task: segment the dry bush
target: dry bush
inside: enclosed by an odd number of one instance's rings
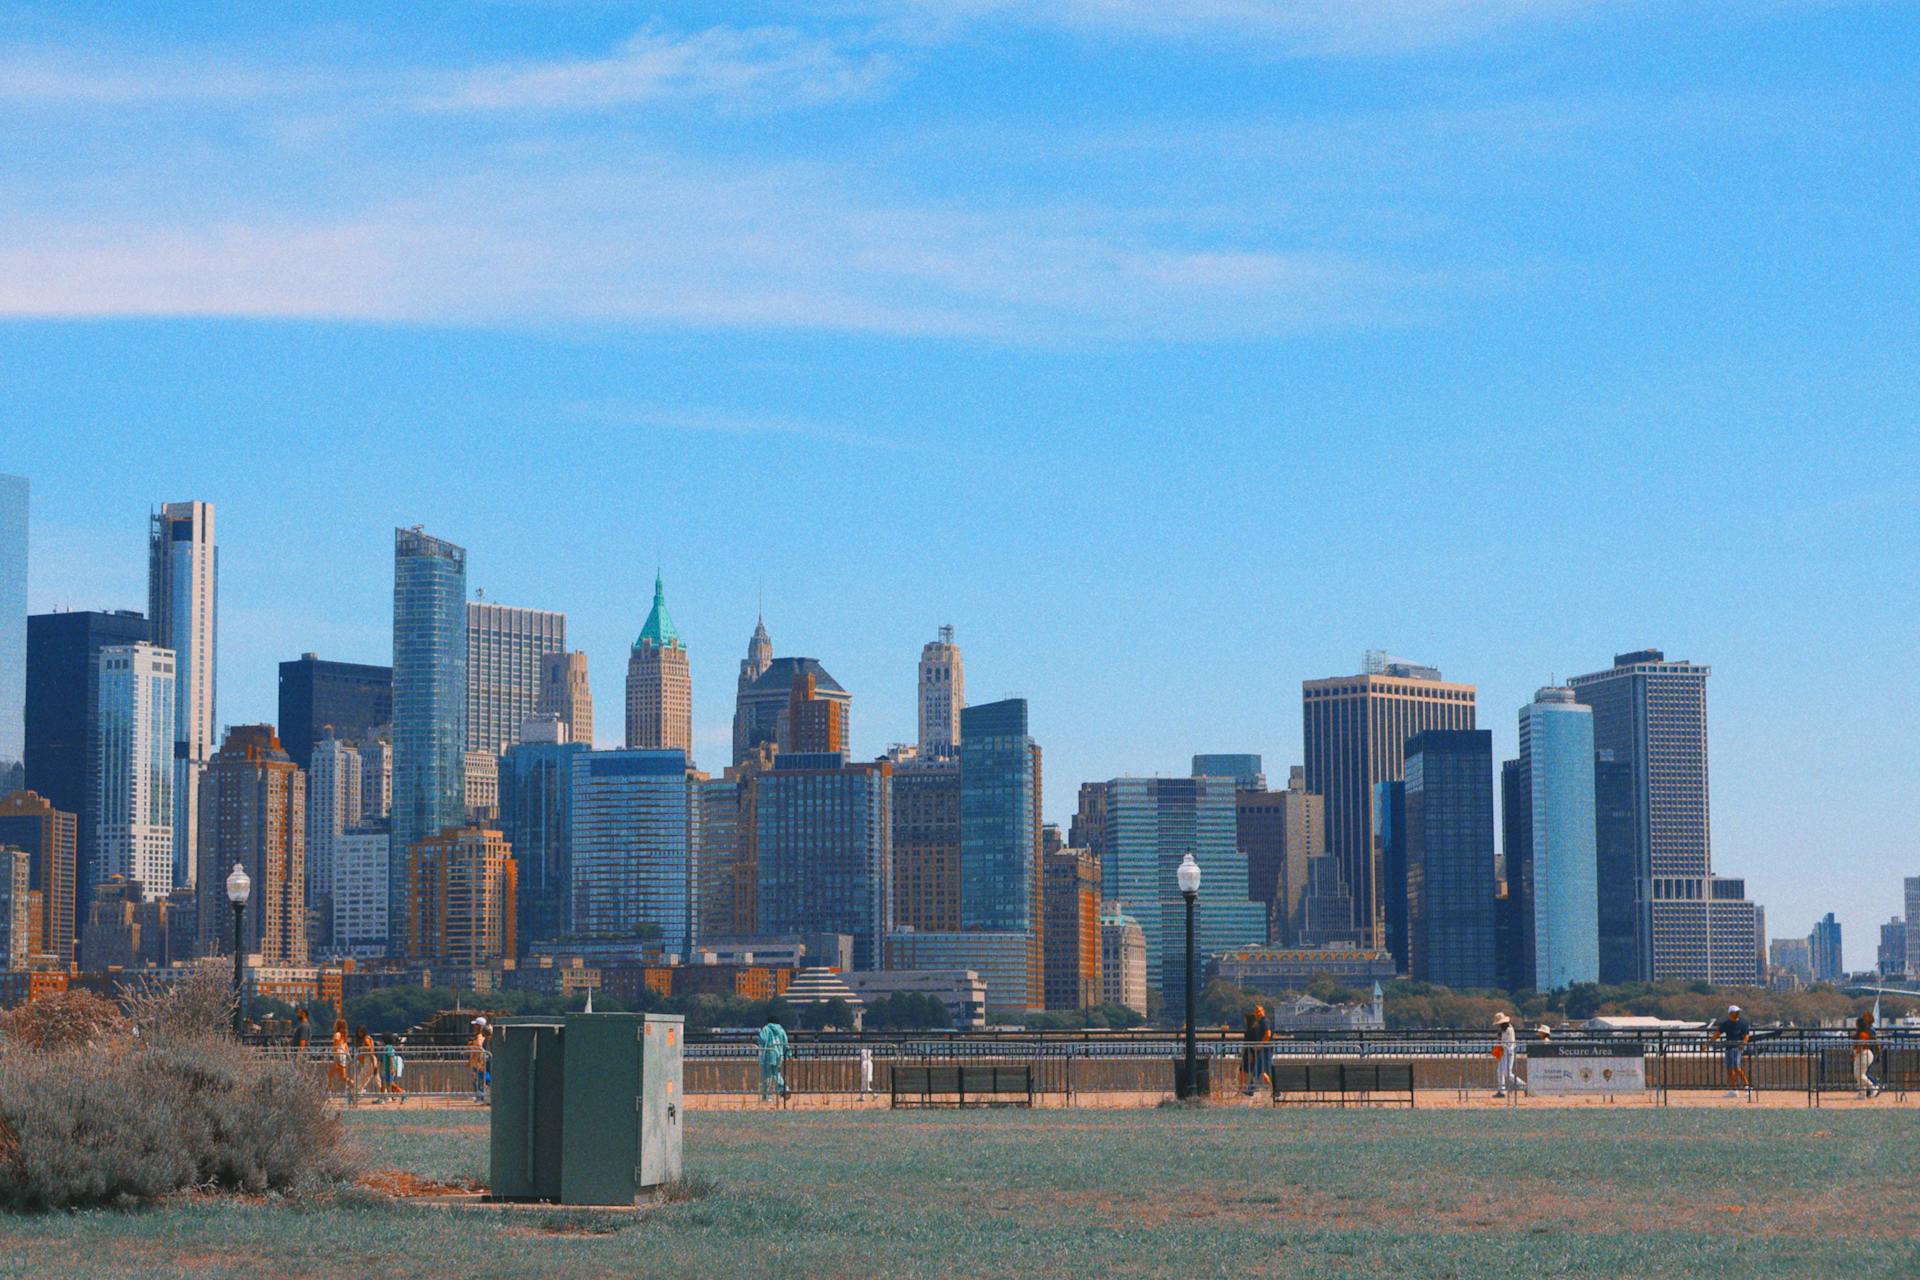
[[[339,1119],[326,1106],[323,1086],[291,1063],[269,1061],[212,1029],[220,1021],[208,987],[196,974],[169,990],[136,995],[135,1035],[55,1049],[36,1049],[19,1036],[0,1043],[0,1208],[31,1210],[139,1203],[188,1189],[295,1193],[337,1184],[352,1175]]]
[[[31,1049],[52,1051],[104,1043],[125,1032],[126,1019],[114,1003],[84,990],[65,990],[51,993],[5,1014],[4,1031],[6,1039]]]
[[[196,960],[185,975],[168,983],[149,978],[121,987],[130,1020],[143,1036],[154,1039],[197,1038],[222,1035],[230,1028],[235,1005],[230,966],[218,957]]]

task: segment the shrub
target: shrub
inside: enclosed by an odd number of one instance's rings
[[[0,1043],[0,1208],[31,1210],[141,1203],[187,1189],[293,1193],[319,1189],[351,1176],[339,1118],[328,1109],[321,1085],[291,1063],[270,1061],[210,1029],[220,1016],[209,985],[195,975],[168,992],[136,996],[133,1028],[59,1048],[40,1048],[17,1034]]]
[[[83,990],[65,990],[50,993],[5,1015],[4,1030],[7,1039],[36,1050],[58,1050],[82,1046],[109,1039],[124,1031],[126,1020],[115,1003]]]

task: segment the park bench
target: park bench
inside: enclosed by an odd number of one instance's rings
[[[1414,1107],[1413,1066],[1409,1063],[1292,1063],[1274,1062],[1269,1069],[1273,1105],[1402,1105]]]
[[[897,1107],[1034,1106],[1033,1070],[1030,1066],[956,1065],[952,1066],[894,1066],[891,1071],[890,1106]]]

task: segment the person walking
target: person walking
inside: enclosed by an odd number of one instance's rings
[[[1724,1038],[1726,1042],[1724,1057],[1730,1088],[1725,1096],[1729,1098],[1739,1098],[1741,1088],[1751,1089],[1751,1082],[1744,1065],[1744,1055],[1752,1036],[1751,1024],[1746,1020],[1741,1007],[1736,1004],[1728,1006],[1726,1017],[1717,1024],[1709,1037],[1709,1043]]]
[[[760,1095],[763,1102],[774,1096],[784,1105],[790,1095],[784,1076],[784,1065],[790,1055],[789,1039],[785,1028],[777,1021],[770,1018],[757,1034],[756,1041],[759,1048]]]
[[[352,1048],[347,1024],[344,1018],[336,1018],[330,1041],[330,1059],[328,1069],[329,1085],[336,1081],[341,1085],[347,1106],[357,1105],[357,1094],[354,1088],[351,1066]]]
[[[296,1012],[292,1036],[292,1044],[296,1061],[304,1060],[308,1053],[311,1037],[311,1025],[308,1011],[303,1007]]]
[[[364,1092],[370,1095],[370,1103],[377,1104],[383,1102],[379,1082],[379,1066],[377,1054],[377,1047],[371,1034],[365,1027],[357,1028],[354,1037],[354,1063],[356,1092]]]
[[[1504,1012],[1497,1012],[1494,1016],[1494,1023],[1498,1031],[1498,1037],[1493,1049],[1496,1066],[1496,1083],[1495,1098],[1507,1098],[1509,1091],[1520,1092],[1526,1090],[1516,1073],[1516,1053],[1517,1037],[1511,1018]]]
[[[401,1083],[403,1063],[398,1052],[397,1037],[390,1032],[382,1040],[378,1049],[380,1087],[383,1097],[391,1094],[398,1103],[405,1093]]]
[[[1242,1060],[1244,1085],[1243,1096],[1253,1097],[1257,1088],[1269,1084],[1272,1034],[1271,1026],[1263,1006],[1257,1003],[1244,1019],[1243,1038],[1248,1047],[1243,1050]]]
[[[477,1104],[486,1105],[489,1099],[490,1083],[490,1052],[488,1046],[488,1025],[484,1017],[476,1017],[471,1023],[472,1035],[469,1045],[468,1066],[472,1072],[474,1100]]]
[[[1870,1068],[1874,1060],[1873,1046],[1875,1042],[1874,1016],[1870,1011],[1859,1015],[1852,1038],[1854,1043],[1852,1056],[1855,1081],[1862,1099],[1876,1098],[1881,1091],[1881,1086],[1870,1078]]]

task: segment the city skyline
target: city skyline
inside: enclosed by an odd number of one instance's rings
[[[1858,969],[1916,867],[1901,727],[1920,707],[1905,658],[1920,605],[1920,460],[1912,172],[1897,141],[1920,109],[1920,14],[1897,6],[1303,5],[969,5],[870,5],[453,6],[442,22],[363,3],[234,23],[188,7],[138,19],[106,9],[0,17],[0,99],[23,123],[0,165],[0,471],[32,481],[28,609],[144,609],[149,514],[183,499],[219,510],[218,726],[276,721],[276,668],[299,657],[389,664],[393,528],[417,525],[468,550],[467,596],[567,614],[567,646],[589,654],[599,745],[619,745],[625,661],[659,568],[692,671],[694,759],[709,771],[726,764],[739,659],[762,611],[778,656],[813,656],[854,696],[853,758],[916,738],[916,654],[953,624],[976,704],[1023,696],[1046,758],[1045,818],[1065,824],[1080,782],[1184,772],[1193,753],[1259,752],[1272,786],[1301,760],[1300,682],[1354,673],[1362,650],[1386,648],[1472,684],[1497,763],[1516,756],[1516,715],[1536,691],[1644,647],[1712,667],[1712,855],[1789,939],[1833,909]]]

